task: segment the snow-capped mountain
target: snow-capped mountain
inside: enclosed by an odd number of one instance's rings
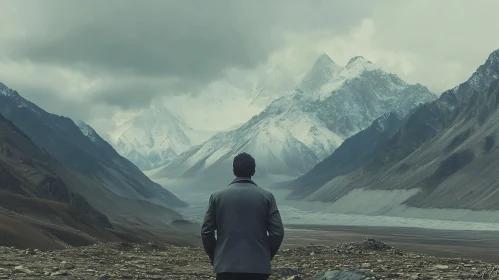
[[[370,61],[360,56],[353,58],[327,82],[322,85],[319,91],[311,93],[312,98],[316,99],[320,104],[317,108],[318,117],[325,121],[329,129],[344,139],[348,138],[368,127],[377,118],[386,113],[395,111],[405,116],[415,106],[435,100],[437,96],[431,92],[426,87],[419,84],[409,85],[394,74],[388,73]]]
[[[320,159],[328,155],[341,143],[342,139],[330,131],[323,122],[314,115],[306,111],[309,100],[301,94],[291,95],[277,100],[261,113],[237,129],[232,131],[219,133],[203,144],[193,148],[178,157],[163,169],[168,173],[168,177],[175,177],[177,171],[187,174],[194,174],[201,171],[207,171],[212,168],[216,168],[219,163],[226,160],[230,161],[232,157],[243,151],[250,153],[262,163],[257,166],[259,174],[300,174],[310,169]]]
[[[256,77],[233,78],[228,81],[217,81],[212,83],[197,94],[181,94],[168,97],[168,101],[160,105],[155,105],[145,110],[134,118],[118,127],[110,135],[111,142],[119,152],[143,170],[149,170],[165,164],[184,151],[207,140],[216,133],[233,130],[246,122],[252,117],[263,111],[271,102],[277,98],[290,93],[289,89],[284,90],[284,84],[270,85],[271,76],[264,79]]]
[[[369,133],[365,138],[371,138],[370,147],[356,135],[348,140],[329,157],[304,176],[285,184],[293,189],[290,198],[300,200],[329,202],[328,208],[338,213],[383,215],[402,215],[406,217],[421,218],[430,213],[419,208],[440,209],[431,213],[443,219],[469,219],[475,221],[482,219],[489,221],[494,217],[486,211],[499,209],[498,175],[499,161],[498,137],[499,133],[499,49],[490,54],[486,62],[477,69],[468,80],[452,89],[445,92],[435,101],[420,106],[407,116],[399,126],[395,120],[396,131],[387,133]],[[340,161],[346,154],[350,158],[349,165]],[[481,211],[484,215],[471,214],[470,210]],[[463,211],[446,211],[450,209],[466,209],[467,213]],[[379,126],[373,122],[371,132]],[[365,207],[367,200],[372,207]],[[387,196],[392,199],[381,198]]]
[[[130,160],[142,170],[147,170],[155,168],[162,164],[168,163],[172,159],[194,145],[198,145],[205,141],[210,137],[214,135],[214,132],[195,131],[181,119],[162,106],[154,106],[124,124],[117,129],[122,131],[114,144],[115,147],[120,154]]]
[[[355,57],[344,67],[338,67],[327,55],[322,55],[294,92],[272,102],[266,109],[237,129],[229,132],[219,133],[201,145],[190,149],[165,166],[148,173],[154,178],[192,177],[197,174],[208,174],[219,176],[219,172],[230,173],[231,160],[237,154],[244,151],[253,155],[257,161],[257,172],[261,175],[276,175],[297,176],[309,170],[320,161],[331,154],[346,138],[369,126],[374,120],[384,114],[392,111],[407,112],[419,104],[433,100],[437,97],[424,86],[407,84],[396,76],[385,72],[371,62],[361,57]]]

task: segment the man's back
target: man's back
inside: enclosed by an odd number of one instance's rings
[[[269,192],[261,188],[248,178],[237,178],[227,188],[212,195],[202,228],[202,235],[205,248],[212,261],[216,273],[244,273],[269,274],[271,269],[270,262],[279,248],[283,238],[284,232],[281,219],[274,196]],[[214,236],[215,230],[217,234],[216,240]]]

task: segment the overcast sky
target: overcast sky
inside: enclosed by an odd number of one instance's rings
[[[276,83],[295,84],[311,66],[318,55],[326,53],[339,64],[345,64],[352,56],[361,55],[411,83],[420,82],[438,94],[462,82],[487,58],[488,54],[499,47],[499,16],[499,0],[463,1],[458,0],[378,1],[295,1],[291,0],[271,1],[234,1],[230,0],[190,1],[147,0],[143,1],[111,0],[102,1],[56,0],[0,0],[0,81],[49,111],[97,124],[107,120],[125,117],[127,112],[148,107],[153,99],[168,100],[169,96],[190,94],[196,95],[211,83],[228,79],[230,73],[238,73],[242,76],[267,77],[269,72],[279,72]],[[104,126],[96,127],[98,131],[108,128]]]

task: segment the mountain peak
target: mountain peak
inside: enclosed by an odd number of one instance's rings
[[[361,56],[356,56],[352,58],[351,58],[347,64],[339,74],[340,75],[350,79],[356,77],[360,75],[365,71],[371,71],[379,69],[380,67],[368,60]]]
[[[350,59],[346,66],[348,67],[349,65],[356,64],[373,64],[372,62],[366,59],[362,56],[355,56]]]
[[[498,49],[489,54],[489,55],[485,63],[479,67],[478,66],[477,72],[485,73],[486,72],[489,74],[495,74],[499,73],[499,49]]]
[[[309,92],[313,93],[320,89],[326,82],[333,78],[334,75],[341,67],[336,64],[327,54],[323,54],[319,56],[311,69],[305,76],[299,85],[299,89],[306,93]]]
[[[316,65],[318,63],[335,64],[333,60],[325,53],[324,53],[318,57],[316,61]]]
[[[489,56],[485,64],[491,66],[498,66],[499,64],[499,49],[493,51]]]
[[[485,63],[478,67],[471,77],[465,82],[457,86],[451,90],[460,100],[465,99],[471,97],[471,91],[467,88],[472,87],[476,91],[486,92],[488,88],[492,81],[499,78],[499,49],[492,52],[488,57]]]
[[[14,91],[9,88],[4,84],[0,82],[0,95],[9,96],[13,96],[15,95]]]
[[[309,72],[309,74],[313,72],[316,73],[320,73],[324,72],[327,73],[331,73],[331,74],[339,68],[341,68],[325,53],[324,53],[317,58],[312,68]]]
[[[497,49],[491,53],[489,57],[489,58],[491,57],[495,57],[496,59],[499,58],[499,49]]]
[[[163,102],[153,102],[150,106],[148,110],[157,113],[161,113],[168,112],[169,114],[169,111],[166,106],[165,106]]]

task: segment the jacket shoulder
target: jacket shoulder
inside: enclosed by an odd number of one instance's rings
[[[226,194],[230,193],[239,187],[237,186],[229,186],[221,190],[214,192],[211,196],[215,199],[225,195]],[[273,194],[269,191],[268,191],[261,187],[257,185],[252,185],[251,188],[253,190],[256,192],[260,193],[264,196],[268,198],[274,197],[273,196]]]
[[[265,195],[265,196],[269,198],[274,196],[273,195],[271,192],[260,187],[258,187],[261,193]]]

